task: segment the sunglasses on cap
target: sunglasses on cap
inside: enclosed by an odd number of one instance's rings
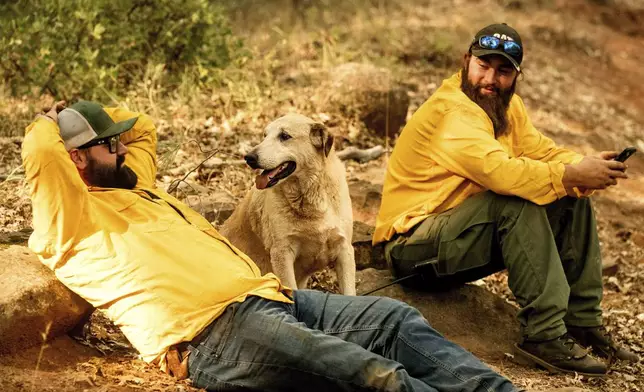
[[[99,145],[106,144],[108,145],[110,153],[115,154],[117,150],[120,139],[119,135],[115,135],[110,137],[91,141],[78,148],[80,149],[84,149]]]
[[[522,54],[522,49],[520,45],[514,41],[504,40],[494,36],[483,36],[478,39],[478,45],[482,48],[495,50],[501,47],[504,52],[512,56],[518,56]]]

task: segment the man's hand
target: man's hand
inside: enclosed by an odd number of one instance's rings
[[[598,154],[598,156],[599,158],[605,160],[612,160],[618,156],[619,154],[619,152],[615,151],[603,151]]]
[[[600,152],[599,157],[585,157],[580,163],[573,165],[566,165],[563,180],[564,187],[569,188],[575,187],[588,190],[603,189],[617,184],[617,179],[622,178],[629,178],[625,172],[627,167],[624,163],[612,160],[620,153],[610,151]]]
[[[44,114],[40,114],[43,116],[47,117],[56,123],[57,123],[58,113],[64,109],[65,109],[66,103],[63,99],[62,101],[58,101],[54,103],[51,107],[44,107],[43,110]]]

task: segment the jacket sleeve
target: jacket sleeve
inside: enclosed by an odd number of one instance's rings
[[[157,141],[156,128],[151,118],[147,115],[129,111],[123,108],[105,108],[105,110],[115,122],[124,121],[135,117],[139,117],[134,126],[128,131],[122,134],[120,138],[121,142],[127,146],[128,150],[125,162],[137,175],[138,179],[137,187],[155,188],[155,183],[157,166],[157,160],[156,151]]]
[[[514,195],[541,205],[547,204],[567,195],[562,182],[564,163],[555,161],[544,162],[526,157],[511,157],[494,137],[490,121],[485,117],[472,113],[460,106],[445,114],[429,144],[429,156],[440,165],[450,171],[497,193],[507,195]]]
[[[56,265],[55,260],[72,248],[81,224],[80,218],[88,207],[88,190],[81,178],[75,166],[69,157],[59,133],[58,125],[51,120],[44,117],[39,117],[27,127],[21,153],[32,204],[34,235],[40,238],[46,238],[46,241],[30,241],[30,245],[37,254],[44,259],[53,259],[54,263],[49,264],[52,268]]]
[[[568,149],[556,145],[553,140],[544,135],[534,127],[528,115],[521,97],[516,96],[517,104],[519,105],[519,109],[521,124],[516,131],[515,146],[515,152],[517,156],[523,156],[544,162],[561,162],[565,164],[576,164],[580,162],[584,159],[584,155],[580,154]],[[595,191],[583,191],[576,187],[572,189],[575,197],[584,197],[592,195]]]
[[[516,131],[515,144],[514,148],[517,156],[524,157],[544,162],[561,162],[565,164],[575,164],[580,162],[585,157],[575,152],[556,145],[553,140],[544,135],[534,127],[528,115],[522,100],[517,95],[516,99],[519,106],[519,123],[520,125]]]

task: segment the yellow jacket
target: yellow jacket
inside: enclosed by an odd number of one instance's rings
[[[509,131],[495,140],[492,122],[484,111],[464,94],[460,88],[461,80],[460,71],[445,81],[436,92],[415,112],[398,139],[389,161],[384,184],[382,201],[373,238],[373,244],[389,240],[397,233],[404,233],[432,214],[443,212],[456,206],[472,195],[485,190],[489,190],[504,195],[514,195],[541,205],[548,204],[568,194],[562,183],[564,165],[577,163],[584,159],[582,155],[556,146],[554,142],[536,130],[530,120],[522,100],[515,94],[508,109]]]
[[[190,340],[222,313],[226,306],[254,295],[277,301],[291,302],[281,291],[289,292],[272,273],[262,276],[254,263],[219,234],[203,217],[162,190],[155,188],[156,164],[156,128],[148,116],[118,108],[106,108],[107,112],[115,122],[139,116],[134,128],[122,135],[121,140],[129,148],[125,163],[137,173],[139,180],[135,190],[86,187],[64,147],[57,124],[41,116],[27,127],[22,149],[22,157],[31,193],[34,232],[29,241],[29,246],[46,266],[52,269],[60,281],[94,306],[105,311],[147,362],[159,360],[162,370],[166,367],[165,355],[169,347],[177,343]]]

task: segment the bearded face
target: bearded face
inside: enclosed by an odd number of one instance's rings
[[[125,156],[121,155],[117,156],[116,164],[112,165],[100,162],[88,154],[88,163],[85,172],[85,176],[88,183],[95,186],[110,188],[132,189],[137,185],[138,178],[135,172],[130,168],[124,164]]]
[[[510,87],[503,88],[497,83],[486,83],[481,80],[476,83],[472,81],[472,75],[470,75],[470,62],[468,57],[463,67],[461,77],[462,77],[461,88],[464,93],[474,102],[484,110],[492,122],[494,129],[495,137],[499,137],[508,131],[508,124],[507,113],[510,102],[514,94],[516,86],[516,76]]]

